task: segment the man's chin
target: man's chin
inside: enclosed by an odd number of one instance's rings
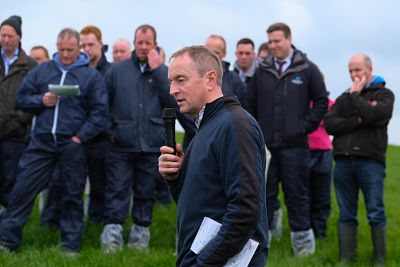
[[[146,55],[142,56],[139,56],[138,54],[138,58],[140,62],[146,62],[147,60],[147,56]]]
[[[190,111],[184,106],[179,106],[179,109],[180,113],[186,114]]]

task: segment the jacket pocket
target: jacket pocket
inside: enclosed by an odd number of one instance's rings
[[[156,117],[150,117],[149,120],[150,122],[149,127],[149,134],[147,137],[148,143],[150,147],[158,147],[164,144],[165,142],[165,132],[164,121],[162,118]]]
[[[116,125],[114,133],[114,137],[117,142],[124,145],[128,145],[133,146],[131,145],[136,145],[136,132],[133,121],[119,121],[115,123],[117,124]]]
[[[306,136],[304,122],[303,120],[296,120],[298,121],[293,121],[291,124],[286,126],[286,133],[284,138],[286,143],[295,143],[302,142],[305,138]]]

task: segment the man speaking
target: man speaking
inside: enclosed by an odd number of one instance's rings
[[[177,203],[178,231],[178,257],[176,266],[223,266],[231,258],[241,251],[250,238],[259,244],[248,266],[264,266],[267,258],[267,225],[265,201],[265,146],[262,133],[253,117],[242,108],[235,96],[224,97],[221,88],[223,70],[219,57],[204,46],[193,46],[184,48],[173,54],[168,74],[170,82],[170,94],[174,96],[182,113],[186,113],[194,117],[199,130],[183,156],[180,144],[176,148],[176,156],[172,148],[167,146],[160,147],[159,170],[161,174],[169,183],[172,195]],[[197,254],[190,249],[205,216],[221,224],[217,233]]]

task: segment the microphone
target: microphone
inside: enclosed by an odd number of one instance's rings
[[[174,149],[174,150],[173,154],[176,155],[176,149],[175,130],[175,126],[176,112],[174,108],[164,108],[163,111],[163,115],[165,130],[165,142],[166,146],[168,146]]]

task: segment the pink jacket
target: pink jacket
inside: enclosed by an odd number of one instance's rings
[[[329,136],[325,129],[323,120],[315,131],[308,135],[308,138],[309,148],[311,151],[316,150],[332,150],[333,147]],[[328,109],[329,111],[334,102],[335,101],[329,98]]]

